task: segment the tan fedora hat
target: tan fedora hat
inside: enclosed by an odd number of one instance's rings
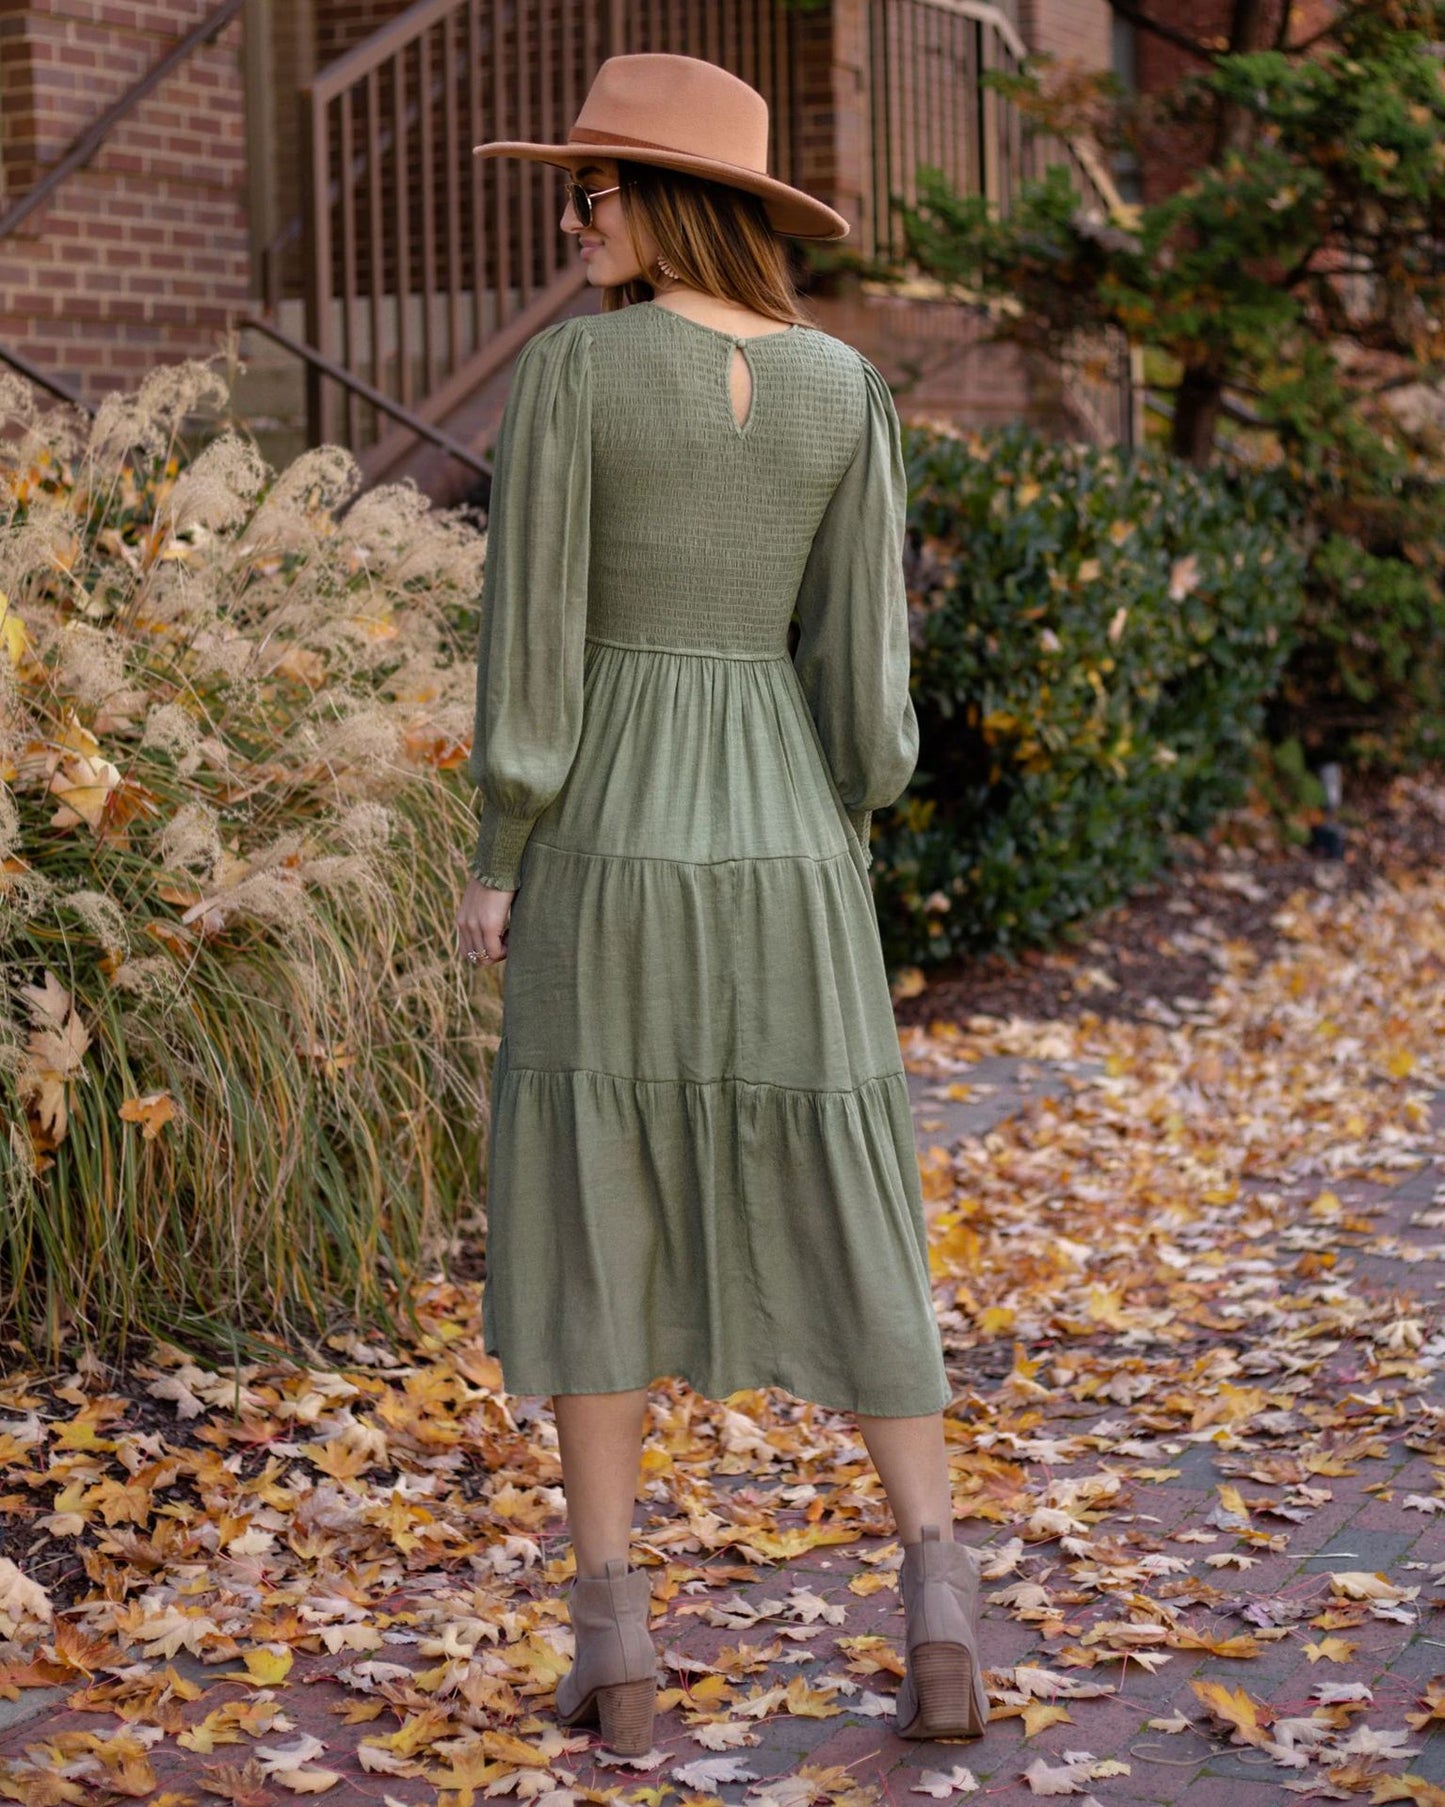
[[[760,196],[774,231],[791,236],[837,240],[849,232],[848,220],[823,202],[767,174],[768,105],[761,93],[724,68],[699,58],[667,53],[639,53],[610,56],[599,68],[565,143],[547,144],[522,141],[495,141],[474,146],[474,155],[510,155],[571,168],[602,158],[625,159],[690,172]]]

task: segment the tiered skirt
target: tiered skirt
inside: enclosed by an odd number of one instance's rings
[[[925,1225],[908,1096],[864,859],[832,780],[790,659],[587,642],[581,741],[565,787],[532,829],[513,906],[504,974],[503,1031],[493,1070],[483,1331],[513,1393],[615,1392],[677,1375],[712,1399],[769,1385],[827,1407],[891,1416],[939,1410],[950,1397],[930,1290]]]

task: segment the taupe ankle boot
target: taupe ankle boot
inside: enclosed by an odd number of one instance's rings
[[[603,1577],[576,1577],[567,1596],[576,1652],[573,1667],[559,1680],[556,1690],[556,1712],[561,1725],[598,1724],[603,1743],[619,1754],[636,1755],[650,1750],[656,1697],[656,1652],[649,1630],[650,1584],[646,1571],[629,1567],[625,1558],[608,1559]]]
[[[898,1689],[895,1726],[899,1736],[915,1739],[980,1736],[986,1728],[989,1710],[980,1657],[978,1592],[981,1557],[967,1545],[942,1539],[938,1525],[924,1525],[918,1543],[905,1544],[899,1584],[906,1618],[906,1673]]]

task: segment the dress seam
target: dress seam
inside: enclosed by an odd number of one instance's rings
[[[652,652],[675,656],[723,660],[735,662],[764,662],[791,661],[791,656],[786,650],[766,653],[751,653],[734,650],[687,648],[621,641],[588,633],[584,635],[584,643],[633,651]]]
[[[788,852],[771,855],[753,854],[730,856],[715,860],[685,860],[673,856],[624,853],[607,853],[594,850],[569,848],[540,838],[534,832],[529,841],[529,848],[541,847],[569,856],[618,862],[641,862],[693,868],[706,868],[730,865],[769,863],[776,861],[804,861],[817,865],[833,864],[841,860],[852,861],[856,839],[850,826],[847,830],[851,844],[830,854],[815,855],[804,852]]]
[[[571,1077],[579,1074],[623,1083],[678,1088],[742,1085],[756,1089],[795,1093],[808,1097],[854,1097],[866,1088],[888,1081],[906,1080],[906,1072],[901,1068],[867,1077],[851,1088],[830,1088],[790,1086],[777,1082],[751,1080],[738,1076],[694,1080],[671,1078],[656,1079],[573,1066],[550,1068],[515,1062],[509,1059],[506,1074],[526,1072],[549,1076]]]

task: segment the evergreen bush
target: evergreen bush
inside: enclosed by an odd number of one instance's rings
[[[1123,896],[1161,866],[1177,833],[1197,833],[1242,794],[1267,699],[1292,648],[1304,557],[1289,535],[1282,491],[1265,477],[1230,478],[1152,453],[1129,454],[1052,441],[1020,426],[987,435],[906,426],[914,699],[922,735],[918,770],[903,800],[876,818],[873,874],[880,922],[889,963],[929,964],[965,954],[1046,944],[1070,923]]]

